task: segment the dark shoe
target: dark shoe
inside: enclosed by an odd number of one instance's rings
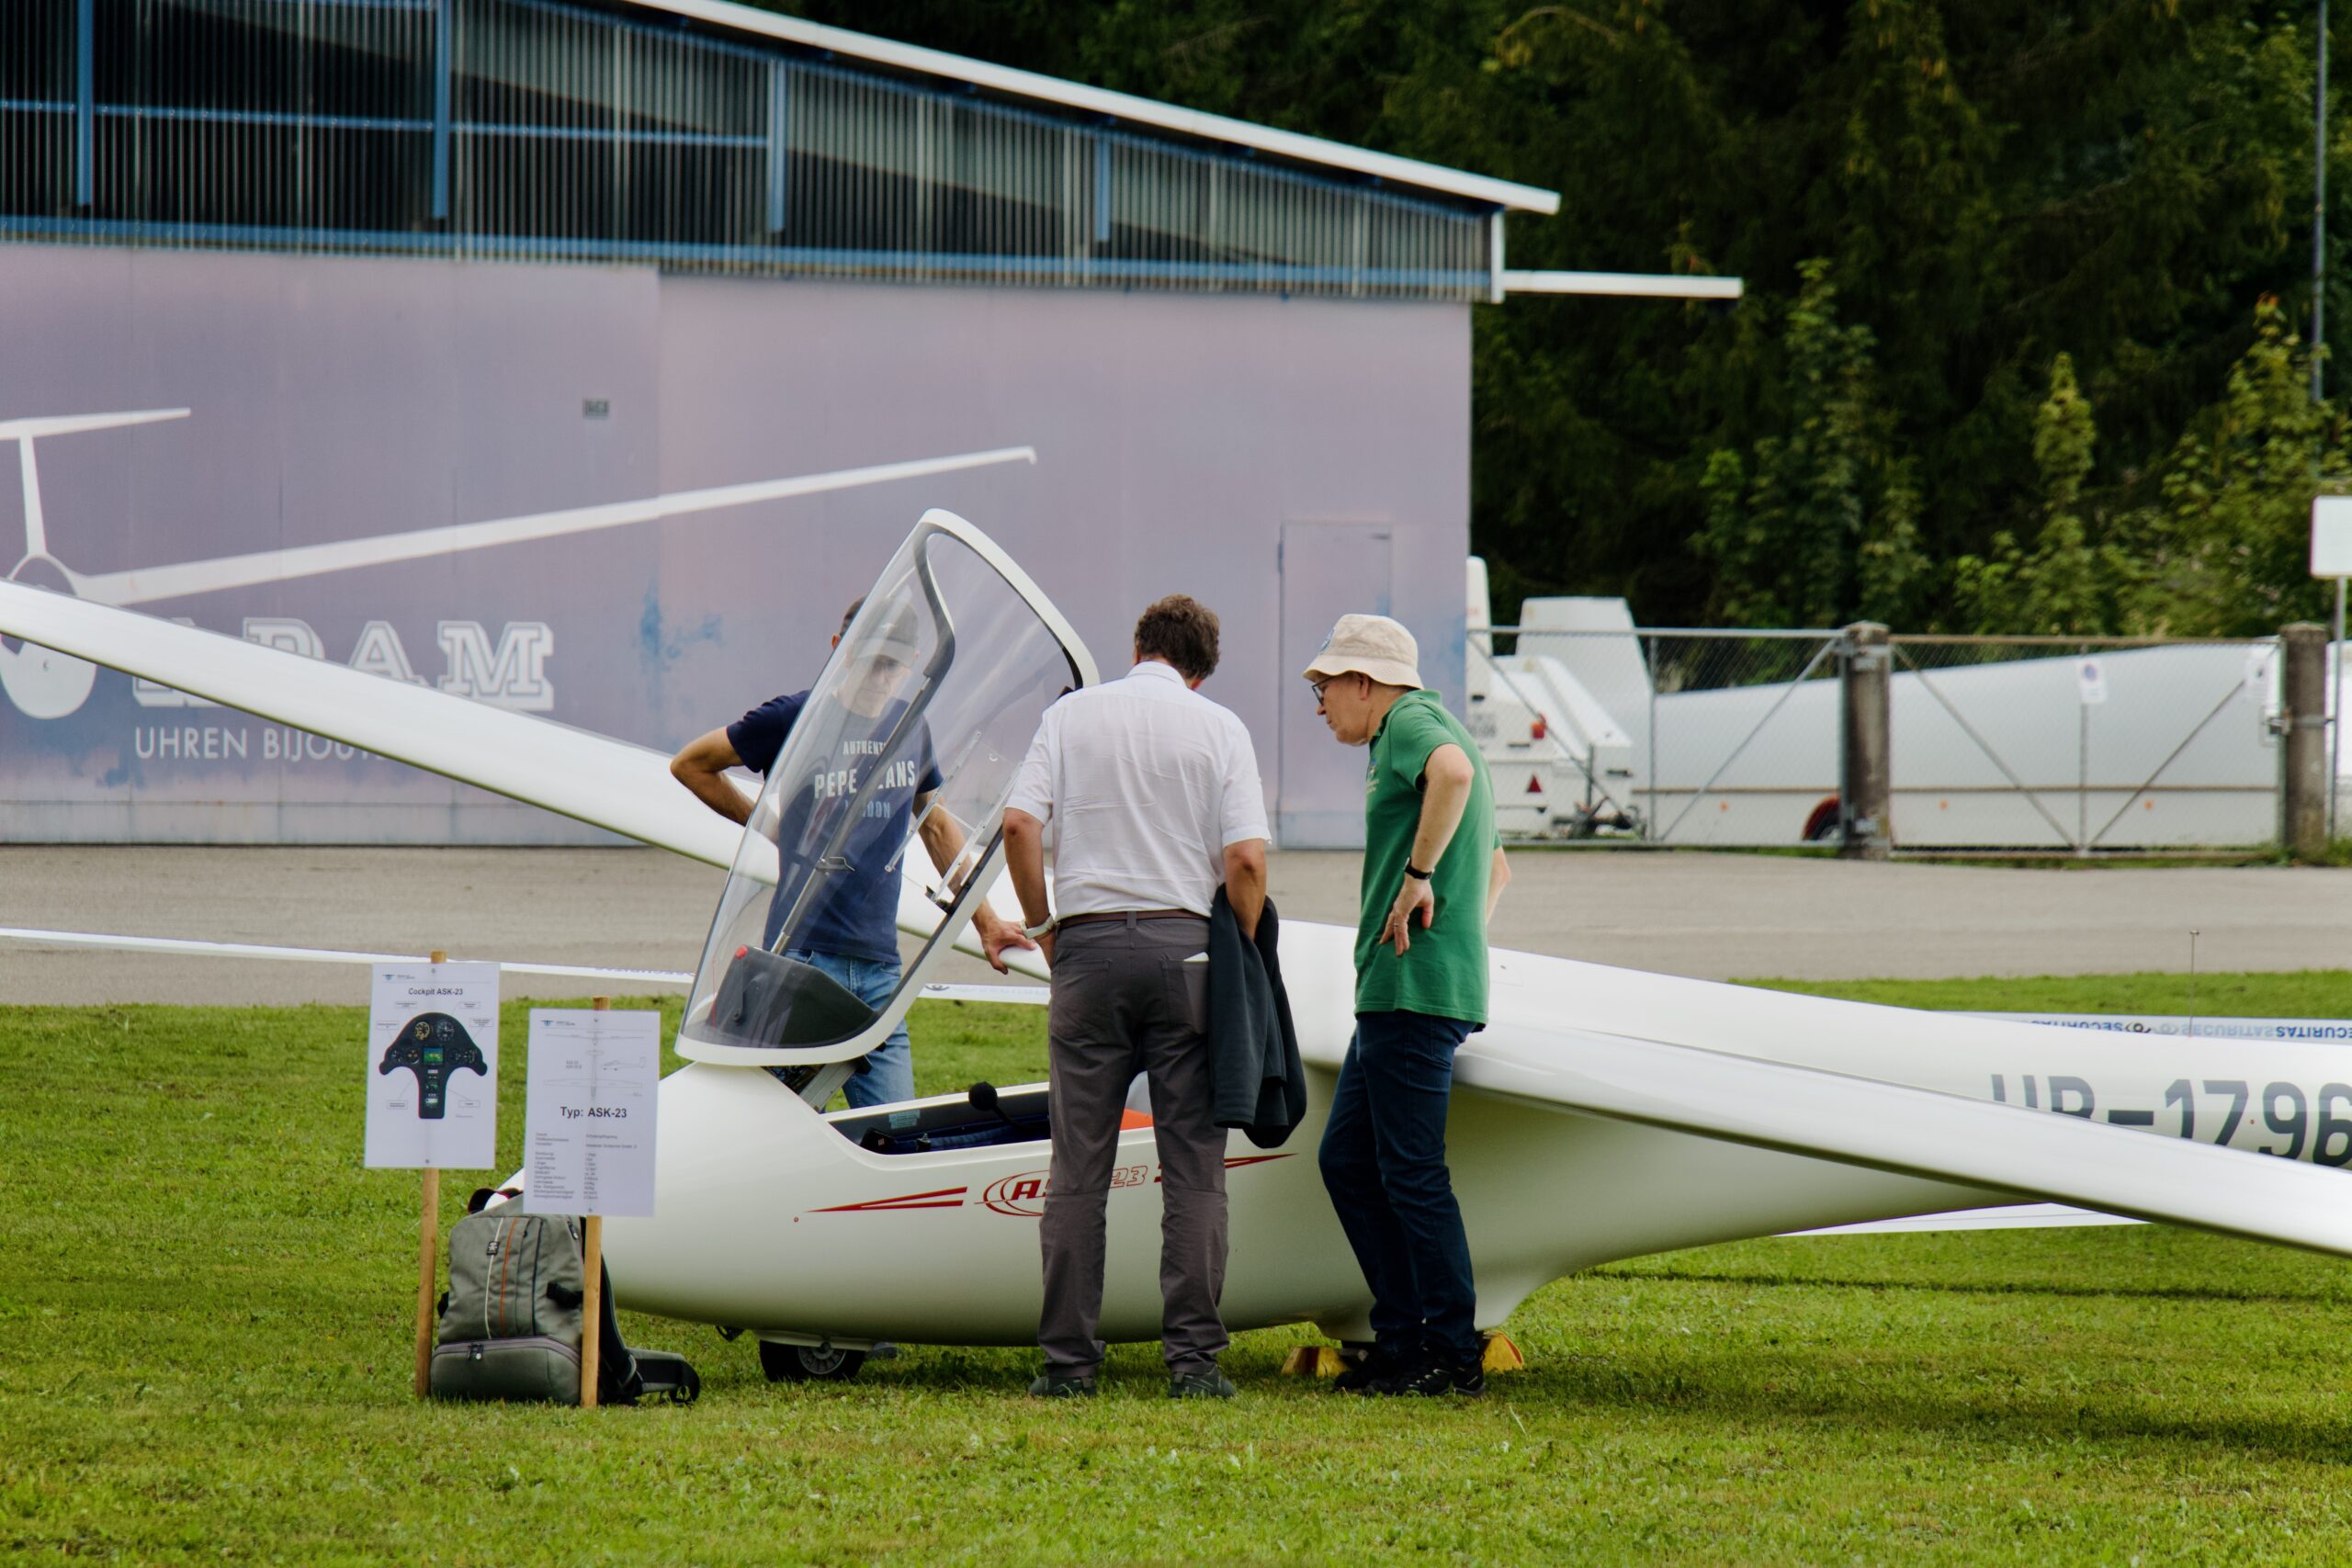
[[[1092,1397],[1097,1393],[1096,1378],[1091,1374],[1079,1374],[1048,1369],[1029,1384],[1028,1393],[1032,1397],[1051,1398]]]
[[[1200,1398],[1232,1399],[1238,1392],[1235,1384],[1217,1368],[1212,1367],[1205,1371],[1171,1375],[1168,1396],[1172,1399],[1195,1399]]]
[[[1400,1375],[1373,1386],[1373,1393],[1398,1396],[1439,1396],[1455,1394],[1476,1397],[1487,1392],[1482,1359],[1476,1355],[1461,1360],[1449,1354],[1439,1353],[1425,1358]]]
[[[1385,1343],[1378,1343],[1363,1353],[1362,1359],[1335,1377],[1332,1386],[1334,1392],[1361,1394],[1373,1393],[1379,1383],[1393,1380],[1408,1369],[1409,1357],[1400,1348]]]

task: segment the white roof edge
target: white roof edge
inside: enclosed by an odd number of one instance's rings
[[[946,78],[994,91],[1382,179],[1398,185],[1541,215],[1556,214],[1561,198],[1553,192],[1182,107],[756,9],[727,0],[628,0],[628,4],[908,72]]]
[[[1563,271],[1505,271],[1499,275],[1504,294],[1547,294],[1703,299],[1737,299],[1744,296],[1744,280],[1738,277]]]

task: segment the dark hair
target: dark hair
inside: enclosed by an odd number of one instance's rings
[[[1137,653],[1144,658],[1158,657],[1165,660],[1188,680],[1204,680],[1213,673],[1218,662],[1218,619],[1215,613],[1185,594],[1172,594],[1159,600],[1146,610],[1136,624],[1134,638]]]
[[[865,597],[862,595],[850,604],[843,615],[838,635],[845,635],[851,625],[865,602]]]

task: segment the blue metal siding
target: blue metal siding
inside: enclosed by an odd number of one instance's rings
[[[1488,278],[1487,210],[1196,146],[553,0],[9,0],[0,7],[0,234],[145,243],[656,261],[680,268],[1460,299],[1481,297]]]

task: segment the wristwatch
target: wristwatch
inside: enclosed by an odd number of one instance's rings
[[[1057,923],[1057,917],[1049,916],[1047,919],[1035,926],[1023,926],[1023,934],[1030,940],[1035,941],[1039,939],[1052,931]]]
[[[1408,858],[1404,869],[1405,875],[1417,880],[1427,881],[1430,879],[1432,872],[1419,869],[1413,865]]]

